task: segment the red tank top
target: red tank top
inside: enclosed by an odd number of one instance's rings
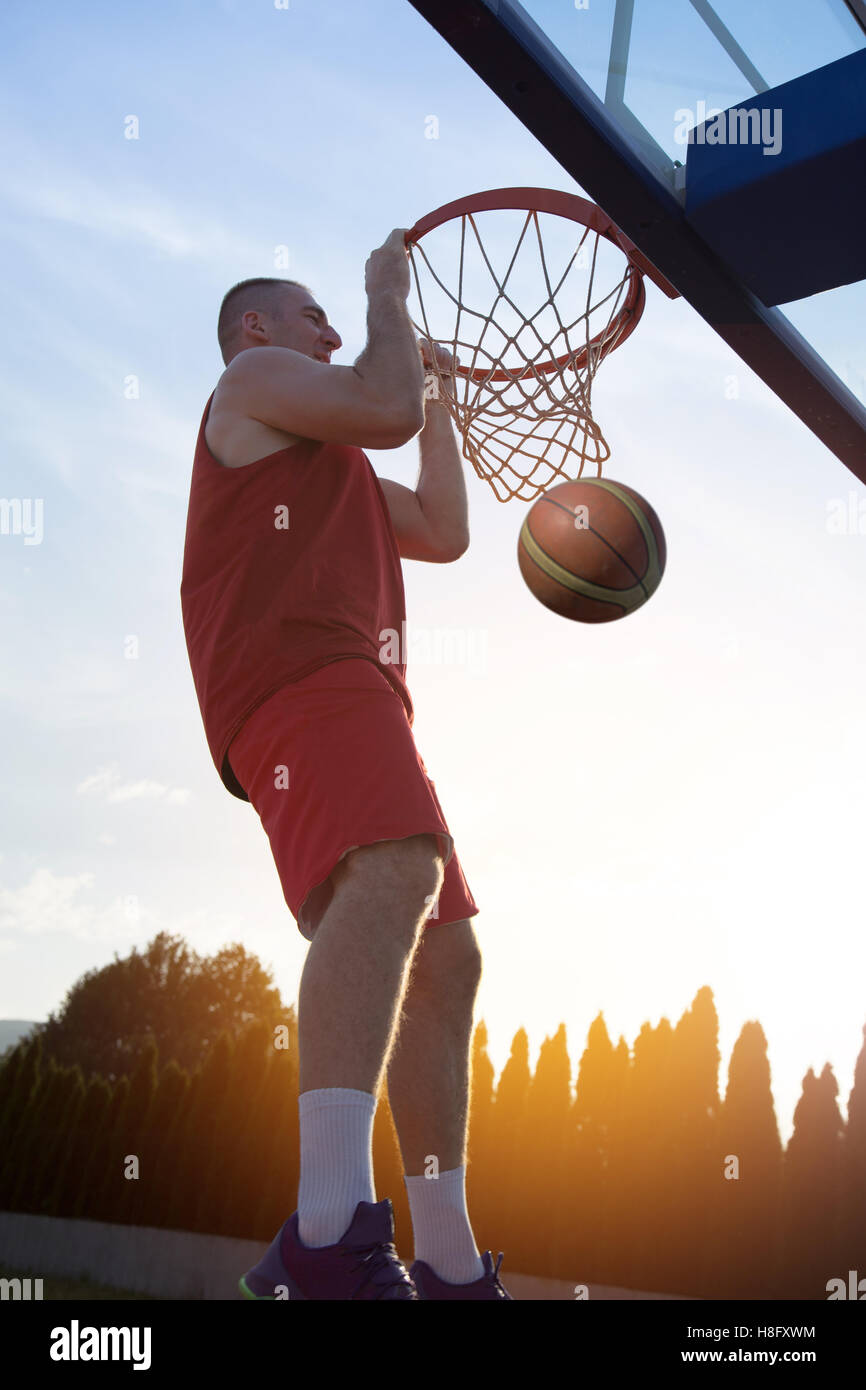
[[[228,764],[227,748],[251,713],[280,688],[340,658],[365,658],[375,663],[401,697],[411,723],[414,714],[402,664],[380,660],[389,629],[397,632],[402,653],[406,601],[399,551],[383,491],[366,454],[359,448],[306,440],[236,469],[221,465],[206,446],[205,427],[213,392],[201,420],[193,463],[180,593],[189,661],[211,756],[227,789],[242,800],[250,800]]]

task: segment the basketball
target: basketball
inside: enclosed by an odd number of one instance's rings
[[[562,617],[585,623],[610,622],[635,611],[648,600],[660,583],[666,564],[666,540],[657,514],[643,497],[625,484],[602,478],[570,480],[552,487],[536,500],[522,523],[518,541],[518,560],[521,573],[532,594],[546,607]]]

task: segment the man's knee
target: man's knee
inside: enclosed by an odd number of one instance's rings
[[[482,972],[482,958],[480,946],[469,918],[458,922],[428,925],[422,936],[413,961],[413,986],[418,990],[439,990],[443,986],[453,991],[474,996],[479,984]]]

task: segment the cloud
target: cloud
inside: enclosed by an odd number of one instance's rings
[[[15,889],[0,886],[0,932],[36,936],[54,933],[96,944],[129,949],[144,936],[148,939],[165,925],[159,913],[148,910],[136,895],[117,897],[106,905],[98,906],[83,894],[96,882],[96,876],[90,872],[61,876],[46,867],[34,871],[28,881]],[[8,941],[0,940],[0,952],[8,950]]]
[[[210,213],[205,217],[200,209],[188,211],[172,203],[154,188],[129,179],[108,189],[104,184],[46,163],[43,150],[33,147],[31,165],[22,159],[19,169],[6,171],[4,196],[13,209],[34,219],[77,227],[106,240],[120,242],[124,249],[140,243],[166,258],[212,264],[222,273],[227,262],[259,261],[261,254],[261,242],[239,237],[219,224]]]
[[[14,889],[0,884],[0,955],[14,952],[20,965],[22,950],[21,936],[39,937],[53,933],[115,950],[122,956],[163,930],[195,942],[196,950],[217,950],[228,941],[237,940],[237,920],[235,916],[215,912],[211,904],[167,919],[163,910],[151,907],[136,894],[119,895],[104,903],[96,903],[92,890],[98,879],[91,871],[63,876],[43,867],[33,871],[28,881]]]
[[[88,914],[83,906],[76,900],[82,891],[95,881],[95,875],[89,872],[60,876],[45,868],[34,870],[28,882],[16,889],[0,886],[0,931],[34,934],[61,930],[64,934],[85,935]]]
[[[149,779],[122,783],[116,763],[101,769],[78,784],[75,789],[78,795],[102,794],[107,804],[141,800],[161,800],[174,805],[184,804],[190,799],[190,791],[185,788],[173,788],[165,784]]]

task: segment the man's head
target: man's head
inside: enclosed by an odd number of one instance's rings
[[[328,323],[326,313],[316,302],[307,287],[295,281],[269,278],[259,278],[238,282],[224,297],[219,313],[217,333],[223,360],[227,365],[240,351],[257,346],[275,346],[288,347],[312,357],[328,361],[332,352],[341,346],[342,340]]]

